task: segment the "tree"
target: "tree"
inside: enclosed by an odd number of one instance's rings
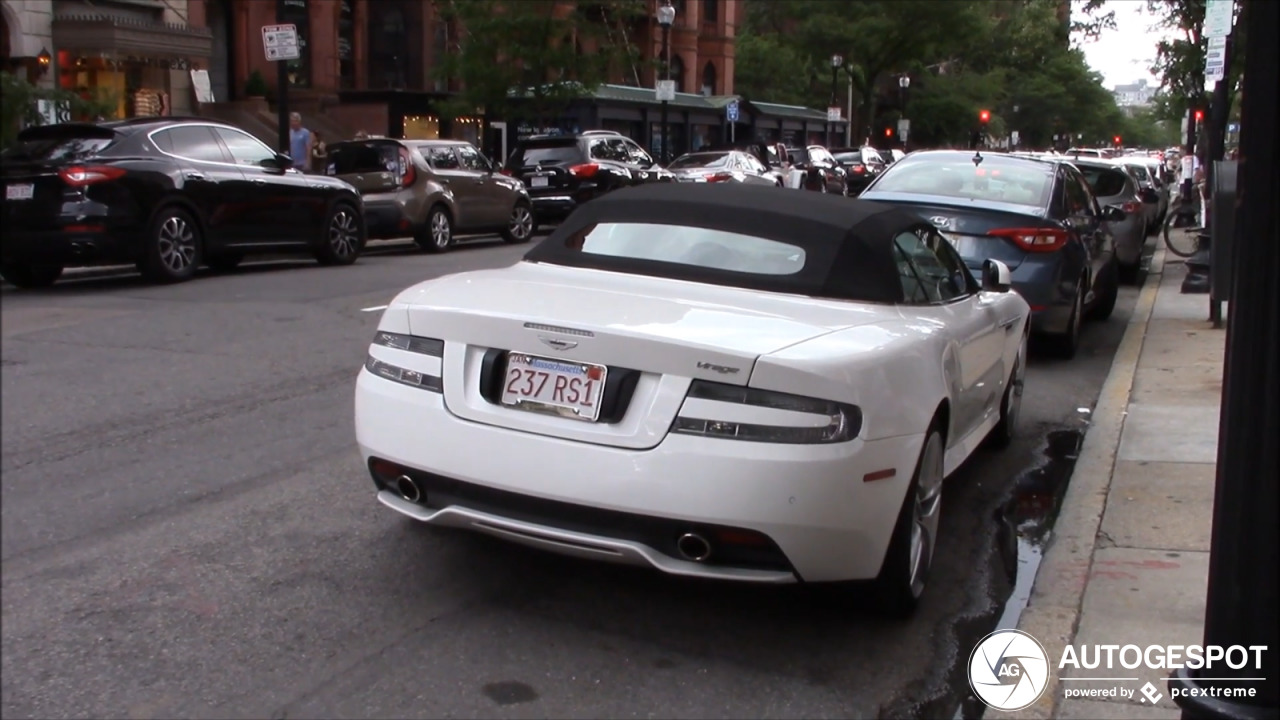
[[[0,70],[0,148],[8,147],[19,131],[25,127],[45,124],[46,118],[40,113],[40,103],[44,101],[62,109],[71,120],[115,119],[118,106],[118,98],[111,92],[100,92],[86,97],[63,89],[38,87],[20,76]]]
[[[810,60],[774,35],[748,33],[737,37],[735,52],[735,90],[749,99],[795,105],[812,105],[814,99],[811,92],[810,76],[814,74]]]
[[[460,30],[455,45],[437,69],[437,76],[460,81],[463,88],[450,110],[457,114],[472,113],[479,107],[492,116],[524,120],[538,120],[555,116],[574,100],[590,92],[607,80],[613,70],[638,60],[639,54],[633,42],[620,40],[637,19],[646,15],[644,0],[607,0],[570,6],[553,0],[524,0],[496,3],[491,0],[439,0],[441,20]]]

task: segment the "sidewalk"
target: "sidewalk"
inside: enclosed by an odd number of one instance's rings
[[[1081,645],[1189,645],[1202,643],[1226,331],[1213,329],[1208,319],[1209,296],[1180,294],[1185,265],[1166,261],[1165,249],[1160,246],[1096,407],[1052,538],[1018,627],[1043,643],[1051,665],[1048,689],[1037,703],[1018,713],[992,713],[997,716],[1070,720],[1122,718],[1179,718],[1181,712],[1169,697],[1166,670],[1122,667],[1057,671],[1066,644]],[[1120,688],[1132,693],[1128,698],[1064,699],[1064,690]],[[1061,681],[1065,678],[1120,676],[1139,679],[1126,681]],[[1142,689],[1148,681],[1159,696],[1154,703],[1143,697]]]

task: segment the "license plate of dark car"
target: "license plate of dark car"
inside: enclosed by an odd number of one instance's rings
[[[6,191],[5,200],[29,200],[34,198],[34,184],[14,184],[6,186]]]
[[[543,176],[536,176],[531,178],[531,187],[546,187],[549,181],[547,177]]]
[[[591,422],[597,421],[608,368],[602,365],[549,358],[514,352],[508,355],[500,403],[510,407]]]

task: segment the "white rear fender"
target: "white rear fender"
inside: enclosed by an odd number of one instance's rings
[[[938,359],[940,351],[933,336],[923,336],[900,321],[856,327],[836,332],[765,355],[758,360],[750,380],[750,386],[854,405],[862,411],[862,438],[872,440],[923,433],[941,401],[950,395]]]

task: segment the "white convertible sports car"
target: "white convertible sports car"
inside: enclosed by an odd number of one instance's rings
[[[382,504],[419,521],[470,529],[569,555],[649,566],[671,574],[770,583],[874,580],[875,597],[902,611],[913,609],[924,590],[936,541],[943,481],[986,437],[1007,441],[1019,410],[1030,306],[1010,290],[1008,268],[990,260],[979,282],[929,222],[893,207],[813,193],[779,195],[775,189],[738,185],[653,184],[618,191],[582,207],[521,261],[508,268],[462,273],[423,282],[400,293],[385,311],[356,386],[354,428]]]

